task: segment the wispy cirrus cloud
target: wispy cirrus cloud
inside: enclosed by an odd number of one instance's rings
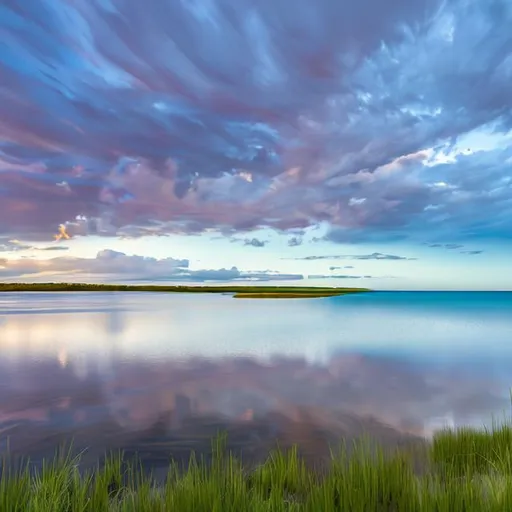
[[[29,245],[25,243],[15,239],[0,239],[0,252],[7,252],[30,251],[65,251],[70,249],[66,246],[55,243],[51,245],[47,245],[41,247]]]
[[[337,274],[339,275],[333,274],[334,275],[315,274],[311,274],[313,275],[308,275],[308,279],[363,279],[370,279],[374,276],[368,275],[345,275]]]
[[[436,233],[443,242],[455,231],[465,239],[510,237],[512,208],[511,159],[512,97],[510,93],[512,4],[505,0],[466,2],[462,0],[393,0],[384,4],[368,0],[347,5],[332,0],[298,1],[292,5],[283,0],[241,0],[228,6],[220,0],[206,2],[112,1],[77,0],[71,3],[43,0],[29,9],[21,2],[10,0],[0,5],[0,30],[6,45],[0,55],[0,233],[32,240],[48,240],[62,222],[70,234],[131,237],[171,233],[199,233],[213,229],[243,232],[267,225],[277,230],[300,229],[325,220],[332,226],[325,239],[334,243],[402,240]],[[469,147],[466,138],[482,132],[492,135],[500,143],[481,151]]]
[[[431,243],[429,244],[425,244],[429,246],[427,247],[434,248],[443,248],[447,249],[452,250],[458,249],[464,247],[464,245],[455,243],[443,243],[445,244],[439,243]]]
[[[379,260],[402,261],[410,261],[418,259],[402,256],[390,254],[384,254],[379,252],[375,252],[370,254],[354,255],[312,255],[303,257],[291,258],[283,258],[286,259],[301,260],[306,261],[329,260]],[[347,268],[353,268],[351,267],[344,267]]]
[[[465,251],[459,251],[463,254],[474,255],[478,255],[483,253],[485,251],[481,250],[469,250]]]
[[[450,250],[455,250],[464,248],[464,244],[452,243],[423,243],[431,248],[442,248]],[[481,254],[485,251],[481,250],[459,250],[458,252],[461,254],[476,255]]]

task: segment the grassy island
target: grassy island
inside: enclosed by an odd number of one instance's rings
[[[149,512],[177,511],[182,512],[240,511],[377,512],[502,512],[512,510],[512,428],[502,427],[492,431],[461,430],[440,432],[420,453],[421,464],[415,468],[414,459],[418,454],[397,448],[395,452],[387,453],[379,449],[368,450],[363,442],[348,457],[343,449],[332,458],[330,469],[320,473],[307,468],[296,449],[271,454],[265,463],[249,471],[235,458],[224,451],[222,442],[214,442],[212,463],[208,464],[193,458],[186,471],[180,471],[171,463],[166,483],[158,485],[134,465],[125,465],[119,456],[110,457],[104,466],[93,471],[79,474],[76,461],[68,457],[48,464],[36,475],[22,470],[11,473],[4,472],[0,480],[0,509],[4,512],[16,511]]]
[[[368,292],[372,290],[364,288],[321,287],[269,286],[193,286],[143,285],[103,284],[69,283],[0,283],[0,292],[86,292],[90,291],[97,292],[155,292],[178,293],[209,293],[232,294],[236,298],[316,298],[337,296],[352,293]]]

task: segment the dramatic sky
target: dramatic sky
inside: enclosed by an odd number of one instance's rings
[[[326,0],[2,0],[0,8],[0,281],[62,281],[247,282],[369,287],[379,289],[512,289],[512,30],[511,0],[360,0],[356,2]],[[54,240],[62,223],[72,238]]]

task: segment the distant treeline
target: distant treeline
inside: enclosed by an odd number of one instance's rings
[[[289,298],[312,297],[327,297],[350,293],[367,292],[372,290],[361,288],[350,288],[275,286],[212,286],[148,285],[104,284],[69,283],[0,283],[0,292],[58,292],[81,291],[94,291],[153,292],[186,293],[233,293],[242,298]]]

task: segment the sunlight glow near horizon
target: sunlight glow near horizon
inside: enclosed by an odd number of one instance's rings
[[[161,11],[154,0],[143,10],[132,0],[111,7],[87,6],[44,0],[41,12],[1,6],[0,29],[11,43],[0,56],[0,72],[7,82],[0,95],[3,110],[0,122],[0,281],[137,282],[207,284],[240,283],[365,287],[379,289],[512,290],[510,259],[512,244],[512,163],[511,96],[503,91],[510,78],[510,57],[500,50],[508,45],[512,6],[499,0],[500,9],[490,10],[484,0],[476,0],[468,10],[465,0],[392,2],[383,11],[354,4],[348,11],[332,0],[321,0],[310,17],[305,4],[292,11],[277,2],[239,0],[228,17],[215,0],[200,12],[177,4]],[[115,19],[147,29],[134,32],[129,46],[120,38]]]

